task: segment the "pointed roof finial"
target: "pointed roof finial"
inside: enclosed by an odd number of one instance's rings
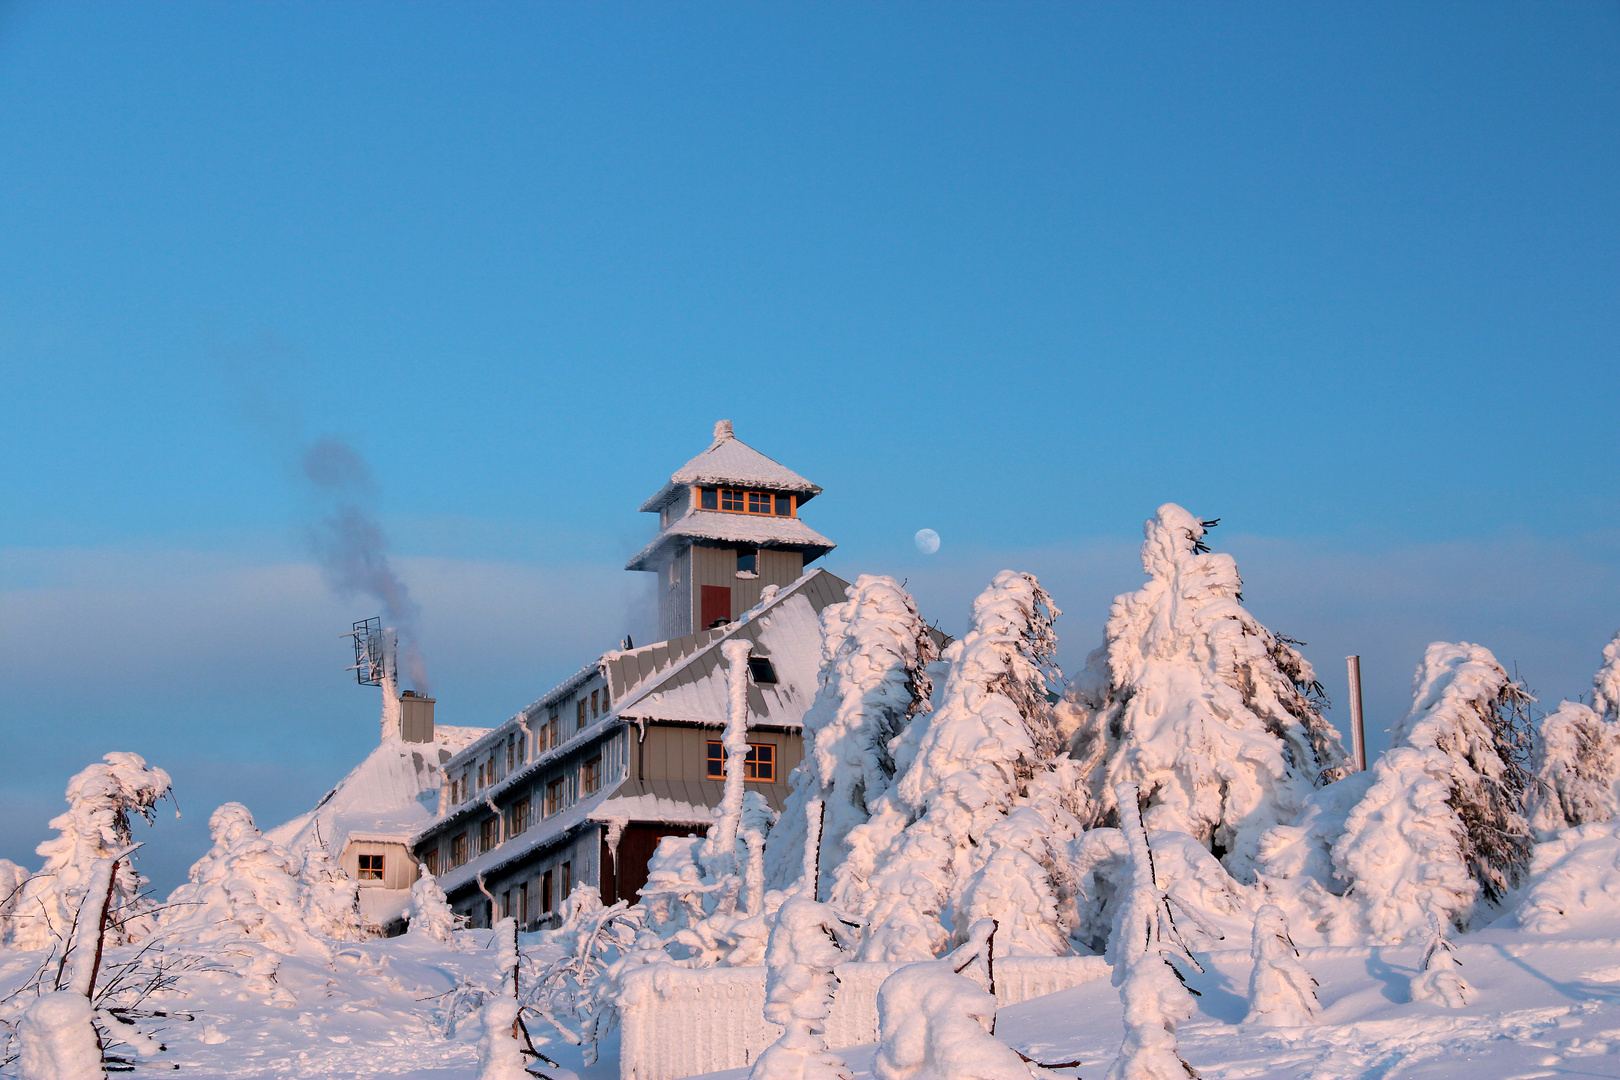
[[[730,438],[734,438],[734,433],[732,421],[727,419],[723,419],[716,422],[714,426],[714,437],[716,441]]]

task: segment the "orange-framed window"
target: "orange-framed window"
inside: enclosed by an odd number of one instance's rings
[[[699,509],[749,514],[790,517],[796,516],[796,495],[731,488],[700,488],[698,502]]]
[[[773,783],[776,779],[776,747],[772,744],[758,744],[750,743],[744,766],[744,780]],[[707,748],[706,775],[711,779],[720,779],[724,777],[726,756],[723,741],[708,741]]]
[[[385,856],[381,854],[360,854],[358,858],[358,876],[360,880],[375,880],[380,881],[384,879],[384,868]]]

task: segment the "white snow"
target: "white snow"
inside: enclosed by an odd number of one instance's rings
[[[93,1080],[105,1076],[101,1049],[93,1023],[91,1002],[82,994],[68,989],[41,995],[26,1011],[17,1029],[19,1077],[23,1080]]]
[[[766,952],[767,975],[764,1020],[783,1026],[783,1035],[760,1055],[752,1073],[753,1080],[850,1080],[849,1068],[836,1056],[827,1052],[824,1036],[836,986],[835,968],[844,957],[844,944],[852,939],[848,930],[831,907],[800,896],[786,901],[778,912]]]

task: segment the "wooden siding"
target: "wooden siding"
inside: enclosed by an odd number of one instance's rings
[[[643,780],[672,780],[695,781],[722,786],[707,776],[707,743],[720,738],[720,728],[676,726],[653,723],[648,725],[645,739],[640,742],[635,778]],[[779,787],[785,788],[788,774],[803,758],[802,738],[797,734],[767,731],[749,731],[748,740],[753,743],[769,744],[776,747],[777,779],[773,782],[748,782],[749,789]]]
[[[756,578],[741,578],[737,576],[737,550],[733,547],[719,547],[700,544],[690,548],[692,583],[691,612],[692,629],[701,629],[700,596],[703,585],[726,587],[732,592],[730,617],[734,620],[760,602],[762,587],[772,584],[782,587],[792,584],[803,572],[803,555],[800,551],[763,548],[758,551]]]
[[[673,563],[659,568],[659,600],[660,636],[667,640],[682,637],[696,631],[696,616],[693,611],[694,597],[697,591],[693,584],[691,549],[680,549],[673,554]]]
[[[418,872],[416,860],[412,858],[405,845],[370,841],[353,841],[347,845],[339,860],[340,867],[363,888],[409,889],[415,880]],[[359,876],[359,858],[361,854],[384,856],[384,876],[382,880],[361,880]]]

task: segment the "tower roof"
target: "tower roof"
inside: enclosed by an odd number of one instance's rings
[[[713,444],[674,473],[666,484],[639,508],[644,512],[655,512],[671,500],[679,487],[692,485],[733,487],[796,493],[800,505],[823,491],[820,487],[737,439],[730,420],[722,420],[715,423]]]

